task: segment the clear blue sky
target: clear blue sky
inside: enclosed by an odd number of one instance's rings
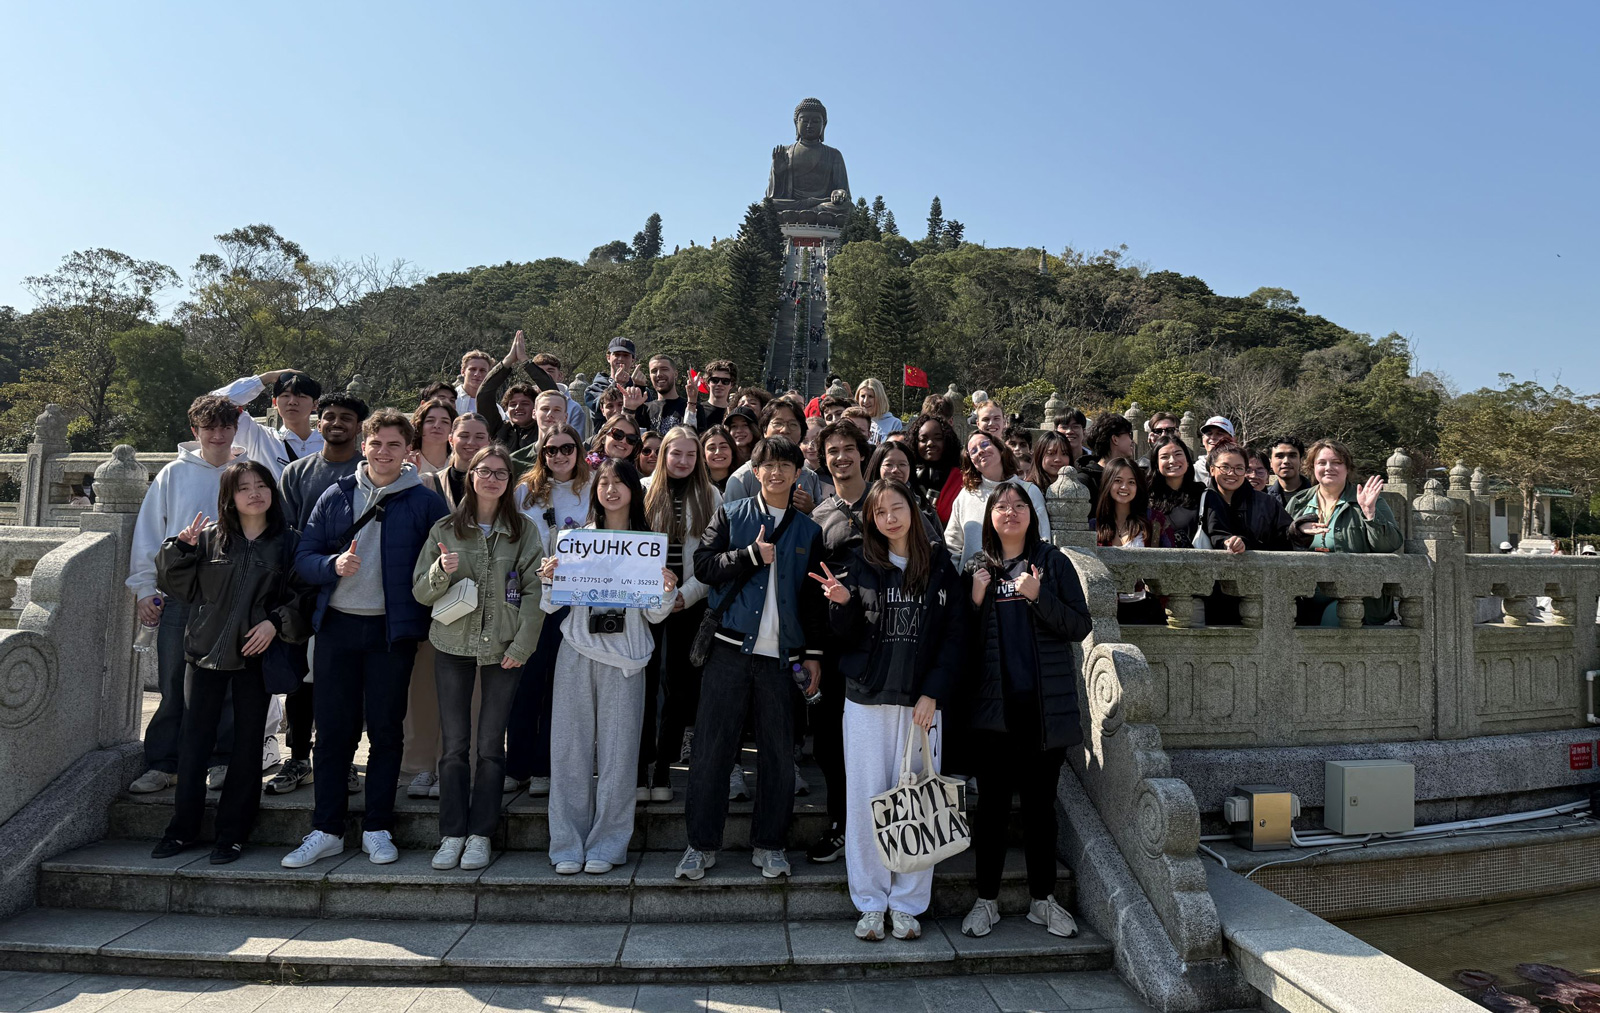
[[[1422,367],[1445,371],[1467,390],[1508,371],[1600,392],[1595,296],[1599,294],[1600,4],[892,4],[802,5],[552,4],[11,4],[5,6],[0,89],[0,303],[31,307],[21,278],[49,270],[70,250],[104,245],[186,271],[219,231],[266,221],[319,258],[405,258],[427,273],[552,255],[582,259],[594,245],[631,236],[653,210],[664,215],[667,247],[729,234],[765,185],[771,146],[792,139],[791,109],[810,94],[829,106],[828,141],[843,150],[856,195],[884,195],[906,234],[918,234],[934,193],[974,242],[1096,249],[1125,242],[1138,263],[1200,276],[1221,294],[1245,294],[1262,285],[1292,288],[1307,309],[1356,330],[1413,337]]]

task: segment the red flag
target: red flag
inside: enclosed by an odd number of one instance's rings
[[[927,389],[929,385],[926,373],[919,368],[905,364],[903,385],[907,387],[914,387]]]
[[[690,387],[697,389],[699,393],[708,394],[709,390],[707,383],[704,377],[691,367],[689,373]]]

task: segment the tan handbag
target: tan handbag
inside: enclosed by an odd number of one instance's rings
[[[960,810],[962,781],[933,772],[931,744],[927,730],[913,724],[908,734],[897,786],[870,799],[874,836],[883,865],[892,872],[907,873],[928,869],[968,848],[971,840],[969,827]],[[911,770],[913,746],[920,741],[925,770],[919,775]]]

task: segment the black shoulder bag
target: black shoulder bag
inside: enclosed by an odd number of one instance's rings
[[[691,665],[697,668],[704,666],[708,658],[716,633],[721,629],[721,621],[732,603],[761,568],[757,566],[732,584],[729,591],[717,605],[707,610],[691,644],[689,658]],[[776,544],[788,526],[796,510],[791,505],[772,534],[771,543]]]

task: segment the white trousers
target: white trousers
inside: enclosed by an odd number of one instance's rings
[[[929,907],[934,869],[911,873],[892,873],[883,865],[874,836],[870,799],[897,785],[907,736],[913,728],[912,707],[892,705],[861,705],[847,699],[844,703],[843,730],[847,808],[845,857],[851,900],[860,912],[895,910],[917,917]],[[938,772],[941,751],[942,725],[938,715],[930,732],[933,771]],[[913,771],[923,771],[925,759],[917,746],[912,759]]]
[[[628,845],[634,830],[636,776],[644,706],[645,682],[643,670],[629,672],[592,660],[563,643],[557,656],[552,685],[551,786],[548,805],[550,862],[601,860],[620,866],[626,862]]]

